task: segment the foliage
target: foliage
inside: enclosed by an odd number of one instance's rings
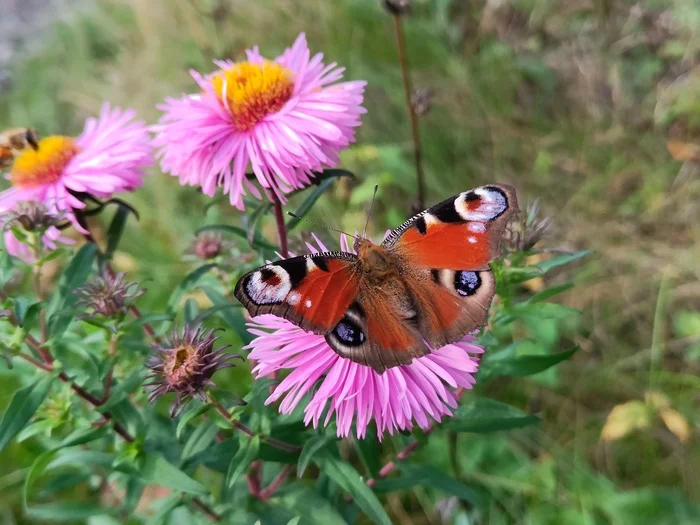
[[[556,214],[557,231],[540,243],[545,253],[513,251],[495,267],[499,295],[481,342],[486,348],[475,391],[465,393],[455,414],[427,433],[339,441],[332,426],[317,431],[304,427],[299,410],[285,417],[264,403],[270,383],[252,382],[248,365],[218,372],[212,400],[191,403],[175,421],[167,417],[169,398],[149,406],[142,388],[151,337],[142,330],[146,324],[160,337],[185,320],[225,329],[223,339],[237,351],[250,340],[242,310],[229,295],[239,275],[273,256],[277,248],[271,207],[250,205],[242,217],[221,200],[209,200],[158,174],[128,200],[142,215],[138,222],[120,207],[113,219],[104,214],[91,225],[101,249],[89,243],[44,265],[50,295],[39,301],[22,264],[0,253],[1,310],[9,310],[19,323],[0,321],[1,346],[12,368],[1,362],[0,482],[1,502],[17,519],[98,523],[206,523],[200,501],[231,523],[390,523],[412,517],[452,523],[695,523],[698,488],[687,481],[697,460],[692,392],[697,389],[698,343],[696,276],[697,230],[687,226],[698,214],[694,164],[673,162],[666,150],[670,137],[692,146],[697,140],[697,78],[677,74],[699,54],[693,23],[700,15],[693,3],[623,2],[598,11],[575,3],[502,2],[505,7],[446,1],[420,1],[405,24],[414,80],[439,92],[430,113],[421,120],[424,157],[431,201],[496,178],[516,185]],[[301,29],[371,88],[360,144],[344,153],[341,165],[356,177],[337,173],[293,196],[287,209],[350,232],[362,228],[374,184],[381,185],[369,232],[381,232],[406,220],[415,194],[401,81],[391,37],[391,20],[374,0],[304,1],[290,14],[282,1],[232,8],[230,2],[100,2],[70,24],[58,26],[56,38],[18,70],[13,90],[0,95],[0,123],[36,126],[46,133],[70,130],[104,98],[137,106],[152,121],[155,101],[188,88],[187,68],[207,70],[210,58],[234,55],[264,35],[266,45],[278,46]],[[114,268],[148,284],[148,292],[138,301],[140,317],[129,314],[119,322],[115,356],[108,351],[114,332],[93,319],[76,319],[74,290],[96,274],[109,257]],[[191,237],[201,231],[219,232],[230,244],[214,261],[184,260],[180,254]],[[17,357],[20,352],[43,362],[26,335],[43,342],[55,360],[43,371]],[[247,436],[218,413],[216,401],[255,435]],[[287,223],[299,248],[306,224],[293,219]],[[671,300],[662,300],[661,278],[671,281]],[[283,482],[267,497],[260,494],[278,479]],[[380,474],[389,461],[397,465],[386,477]],[[277,449],[275,439],[291,444],[292,450]],[[71,384],[98,402],[81,398]],[[48,329],[42,341],[42,311]]]

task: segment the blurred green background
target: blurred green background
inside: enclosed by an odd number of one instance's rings
[[[478,184],[499,181],[516,186],[522,205],[539,197],[544,214],[554,216],[555,228],[541,246],[552,249],[593,249],[597,253],[578,267],[575,288],[561,296],[561,303],[582,311],[576,341],[582,348],[572,361],[528,381],[512,378],[489,387],[495,396],[522,404],[543,418],[538,429],[465,439],[461,449],[462,479],[488,486],[495,498],[487,523],[686,523],[700,500],[700,446],[698,442],[700,366],[700,176],[700,4],[695,0],[414,0],[413,14],[404,21],[414,87],[432,90],[432,110],[420,120],[430,204]],[[370,229],[374,234],[405,220],[415,196],[410,136],[391,18],[376,0],[153,0],[61,2],[46,8],[39,2],[0,2],[1,9],[59,9],[42,14],[55,21],[27,35],[32,49],[15,59],[0,94],[0,127],[33,126],[43,134],[78,134],[85,118],[97,113],[103,100],[137,109],[143,118],[154,123],[160,115],[155,105],[165,97],[195,90],[187,70],[210,71],[212,58],[241,58],[244,48],[259,44],[264,55],[275,56],[303,30],[312,49],[347,67],[346,79],[367,79],[366,114],[356,145],[343,155],[343,166],[357,174],[357,180],[340,182],[314,209],[313,219],[346,230],[361,228],[374,183],[381,186]],[[144,189],[127,198],[141,213],[140,223],[132,223],[114,264],[149,283],[142,305],[159,309],[191,266],[181,258],[196,229],[209,222],[238,223],[240,215],[222,205],[204,208],[210,200],[153,169]],[[0,490],[17,482],[6,474],[31,464],[32,447],[16,446],[0,456]],[[390,497],[388,503],[397,523],[440,523],[439,512],[409,511]],[[547,285],[573,278],[570,273],[550,278]],[[420,454],[445,454],[430,443]],[[0,386],[2,405],[12,385]],[[274,239],[272,222],[264,230]]]

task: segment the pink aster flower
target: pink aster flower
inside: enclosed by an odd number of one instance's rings
[[[287,320],[270,315],[263,315],[253,319],[249,331],[257,337],[245,348],[252,350],[248,358],[257,362],[252,373],[258,378],[280,371],[290,371],[266,400],[267,404],[280,400],[279,411],[286,414],[292,412],[306,394],[310,394],[310,400],[304,409],[305,424],[319,425],[325,411],[324,426],[335,416],[338,437],[348,437],[354,420],[357,438],[364,438],[369,424],[374,419],[380,441],[385,431],[410,430],[415,424],[426,430],[433,420],[439,423],[443,416],[450,416],[457,405],[457,389],[472,389],[483,348],[475,344],[476,338],[468,334],[459,342],[439,348],[407,365],[390,368],[384,374],[379,374],[371,368],[354,362],[340,356],[328,345],[323,336],[304,331]],[[349,251],[344,235],[341,239],[341,250]],[[320,251],[329,251],[319,240],[315,238]],[[306,244],[313,254],[319,251],[314,245]]]
[[[147,127],[144,122],[134,121],[135,111],[131,110],[126,111],[103,104],[99,117],[87,119],[82,134],[76,138],[64,136],[48,136],[40,141],[36,150],[28,148],[17,157],[7,177],[13,186],[0,194],[0,214],[7,212],[21,202],[38,201],[50,206],[53,212],[61,212],[83,233],[83,229],[78,223],[72,211],[86,207],[79,195],[86,193],[98,198],[109,198],[115,193],[131,191],[143,184],[143,168],[153,164],[151,143]]]
[[[158,108],[165,112],[158,125],[154,127],[161,166],[164,171],[179,177],[181,184],[199,186],[206,195],[213,196],[217,187],[221,187],[233,206],[244,210],[243,196],[249,191],[257,198],[261,198],[260,192],[246,175],[249,165],[261,187],[269,190],[283,202],[285,192],[308,185],[314,177],[312,172],[337,165],[339,152],[355,140],[354,128],[360,125],[360,115],[367,111],[361,106],[366,81],[338,82],[344,70],[333,63],[325,66],[321,52],[311,57],[304,34],[300,34],[291,48],[273,60],[264,59],[256,47],[247,51],[247,62],[214,61],[220,69],[206,76],[193,71],[192,75],[201,89],[200,93],[168,99]]]

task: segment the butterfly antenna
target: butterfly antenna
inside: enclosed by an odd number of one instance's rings
[[[287,212],[288,215],[301,221],[304,221],[319,227],[347,235],[351,238],[355,238],[355,235],[350,234],[347,232],[319,223],[298,215],[292,212]]]
[[[366,238],[366,233],[371,214],[375,200],[378,189],[378,185],[375,185],[372,199],[368,213],[366,223],[363,231],[362,238]]]

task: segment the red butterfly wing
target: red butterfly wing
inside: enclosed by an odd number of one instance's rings
[[[340,252],[323,253],[290,258],[272,263],[245,274],[237,283],[234,294],[248,310],[252,316],[270,313],[289,320],[304,329],[320,334],[326,334],[336,326],[358,294],[358,260],[353,254]]]

